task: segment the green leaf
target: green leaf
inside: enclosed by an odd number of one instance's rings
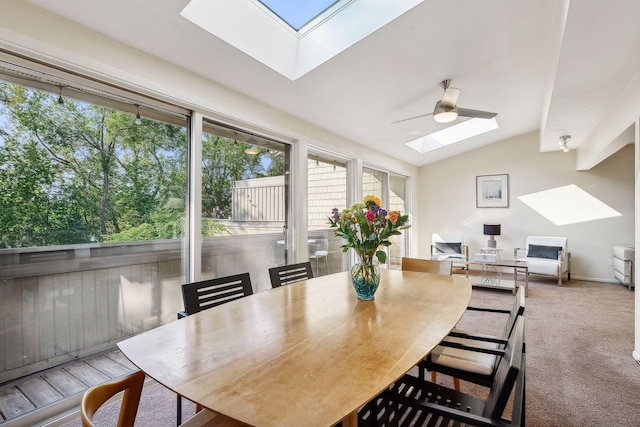
[[[380,263],[385,263],[387,257],[386,252],[379,250],[376,252],[376,256],[377,258]]]

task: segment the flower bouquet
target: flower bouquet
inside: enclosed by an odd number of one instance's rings
[[[348,242],[341,246],[346,253],[349,248],[355,249],[360,261],[351,270],[353,284],[359,299],[369,300],[373,298],[379,284],[380,277],[379,266],[374,262],[375,258],[381,263],[386,262],[387,254],[379,247],[391,245],[390,237],[394,235],[400,235],[402,230],[411,227],[408,223],[408,215],[403,215],[398,211],[388,211],[382,208],[380,199],[372,195],[364,197],[363,203],[355,203],[341,212],[335,207],[329,220],[332,228],[336,228],[333,234],[344,239]]]

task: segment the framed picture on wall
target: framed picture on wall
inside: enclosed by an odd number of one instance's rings
[[[476,208],[490,208],[509,207],[508,180],[508,174],[500,174],[498,175],[482,175],[476,177]]]

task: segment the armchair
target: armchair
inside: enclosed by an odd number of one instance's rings
[[[562,286],[562,279],[565,274],[570,281],[570,267],[571,255],[568,249],[568,239],[564,237],[540,236],[528,236],[526,240],[526,244],[525,248],[514,248],[514,257],[519,261],[527,261],[528,269],[529,274],[535,274],[558,277],[558,286]],[[524,251],[524,257],[519,257],[522,251]]]
[[[463,244],[463,236],[458,234],[443,234],[435,233],[432,235],[431,254],[431,259],[441,261],[450,261],[453,263],[453,267],[462,268],[468,268],[467,264],[468,256],[468,246]]]

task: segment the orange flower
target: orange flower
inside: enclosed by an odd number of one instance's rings
[[[398,211],[390,211],[388,215],[389,220],[393,223],[395,223],[397,222],[400,215],[400,212]]]

